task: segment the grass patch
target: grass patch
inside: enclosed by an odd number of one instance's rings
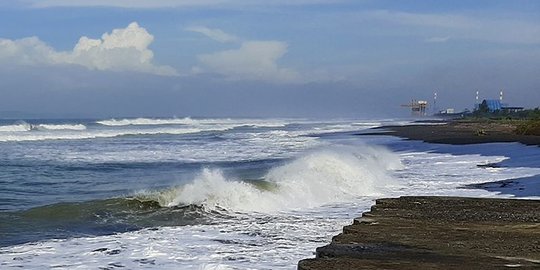
[[[526,135],[533,135],[540,136],[540,119],[534,119],[532,120],[528,120],[521,123],[516,126],[516,130],[515,130],[517,134]]]

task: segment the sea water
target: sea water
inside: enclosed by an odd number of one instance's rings
[[[436,195],[490,197],[512,197],[512,195],[463,187],[472,184],[540,175],[540,148],[513,143],[458,146],[430,144],[387,136],[359,136],[364,130],[381,125],[401,125],[409,122],[390,119],[376,120],[241,119],[153,118],[130,119],[0,121],[0,268],[115,269],[295,269],[298,260],[311,257],[316,247],[324,245],[347,224],[370,208],[376,198],[412,195]],[[500,166],[477,166],[496,163]]]

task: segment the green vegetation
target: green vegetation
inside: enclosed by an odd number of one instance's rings
[[[540,108],[530,109],[515,112],[509,111],[499,110],[492,112],[490,112],[485,104],[480,104],[479,109],[462,119],[466,121],[481,122],[491,122],[495,123],[515,126],[515,133],[522,135],[533,135],[540,136]],[[478,136],[483,135],[481,130],[476,132]]]
[[[515,112],[511,111],[499,110],[492,112],[490,112],[485,104],[480,104],[479,108],[465,118],[481,119],[502,120],[502,119],[511,120],[533,120],[535,119],[540,120],[540,108],[530,109],[523,110]]]
[[[532,119],[524,121],[521,121],[523,122],[518,124],[517,123],[515,132],[518,134],[525,135],[535,135],[540,136],[540,118],[536,119]]]

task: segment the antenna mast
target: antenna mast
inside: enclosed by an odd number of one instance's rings
[[[433,112],[434,114],[437,113],[437,93],[435,90],[434,94],[433,105]]]

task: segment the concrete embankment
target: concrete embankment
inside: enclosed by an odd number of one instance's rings
[[[298,269],[306,270],[323,269],[477,269],[540,269],[540,200],[528,200],[448,197],[400,197],[402,198],[379,199],[369,212],[364,213],[362,217],[355,219],[353,224],[345,227],[342,234],[335,236],[330,244],[316,249],[316,258],[299,261]]]

